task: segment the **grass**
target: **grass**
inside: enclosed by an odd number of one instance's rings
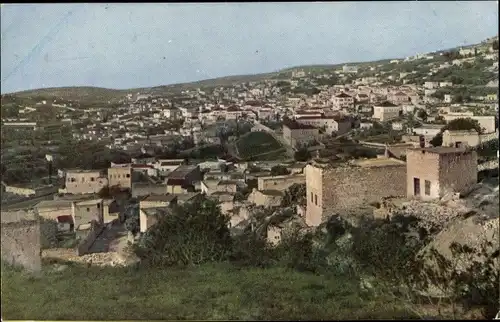
[[[388,299],[374,295],[360,289],[357,279],[344,276],[321,276],[278,268],[263,269],[249,268],[237,268],[228,264],[215,264],[191,268],[139,269],[86,267],[71,265],[61,273],[45,269],[41,276],[35,277],[11,268],[2,268],[2,318],[13,320],[74,320],[195,319],[255,319],[362,319],[409,318],[414,317]]]
[[[263,132],[250,132],[242,137],[236,142],[236,146],[238,151],[239,156],[243,159],[247,159],[263,154],[279,150],[283,148],[281,144],[271,135],[267,133]]]

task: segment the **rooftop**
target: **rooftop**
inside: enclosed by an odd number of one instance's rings
[[[166,207],[156,207],[152,208],[142,209],[142,212],[147,216],[153,216],[164,215],[168,214],[169,209]]]
[[[74,173],[97,173],[95,172],[101,173],[101,170],[96,170],[80,169],[69,169],[65,171],[67,174]]]
[[[186,175],[187,175],[197,168],[197,166],[191,165],[182,165],[173,171],[168,175],[168,179],[184,179]]]
[[[341,93],[337,95],[334,97],[341,98],[351,98],[351,96],[346,94],[347,93]]]
[[[171,194],[163,195],[154,195],[152,194],[147,196],[143,199],[140,201],[153,202],[171,202],[176,199],[176,196]]]
[[[263,191],[259,191],[264,195],[271,196],[283,196],[284,194],[284,192],[283,191],[275,190],[261,190]]]
[[[463,153],[469,151],[465,148],[449,147],[430,147],[426,148],[417,148],[409,149],[409,150],[426,152],[430,153],[441,154],[446,154]]]
[[[371,159],[356,160],[352,164],[365,168],[383,167],[390,166],[399,166],[406,165],[406,162],[397,159],[391,158],[375,158]]]
[[[104,200],[100,199],[96,199],[92,200],[87,200],[79,202],[76,203],[77,206],[89,206],[98,204],[102,202]]]
[[[399,105],[396,105],[388,101],[385,101],[379,104],[375,104],[375,106],[380,107],[396,107]]]
[[[283,126],[285,126],[292,130],[301,129],[317,129],[314,127],[309,125],[303,124],[301,124],[295,121],[288,121],[283,123]]]
[[[72,201],[70,200],[45,200],[41,201],[35,205],[35,208],[39,209],[42,208],[70,208],[72,203]]]

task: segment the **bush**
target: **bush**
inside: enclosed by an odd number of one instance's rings
[[[195,265],[207,262],[222,261],[227,259],[231,252],[232,242],[228,226],[229,218],[221,213],[218,203],[212,200],[205,198],[174,208],[169,215],[158,218],[158,222],[147,231],[141,238],[136,249],[138,256],[152,265],[159,266],[184,265]]]
[[[40,217],[40,238],[41,248],[44,249],[56,247],[58,243],[57,235],[58,233],[58,224],[55,220],[47,219],[43,217]]]

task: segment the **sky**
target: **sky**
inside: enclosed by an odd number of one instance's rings
[[[30,89],[67,86],[92,86],[121,89],[157,86],[234,75],[265,73],[289,67],[314,64],[333,64],[405,57],[411,55],[476,43],[498,34],[498,1],[366,2],[265,3],[140,3],[87,4],[83,3],[51,4],[2,4],[1,9],[1,92],[6,93]]]

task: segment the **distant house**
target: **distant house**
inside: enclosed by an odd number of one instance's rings
[[[90,194],[99,192],[102,188],[108,185],[108,180],[106,176],[99,170],[82,170],[79,169],[75,170],[67,170],[66,173],[65,184],[65,188],[58,190],[62,193],[77,194]]]
[[[477,131],[473,130],[465,131],[455,131],[445,130],[443,133],[443,137],[442,146],[448,147],[465,146],[474,147],[480,144],[480,137]]]
[[[373,118],[383,122],[397,118],[402,115],[402,110],[401,106],[399,106],[387,101],[377,105],[374,105],[373,110]]]
[[[283,137],[285,141],[293,147],[297,147],[301,145],[308,144],[313,141],[318,140],[319,136],[319,129],[309,125],[301,124],[296,121],[287,121],[289,122],[284,122],[283,127]]]
[[[190,190],[194,190],[195,183],[201,181],[202,175],[199,166],[182,165],[167,175],[165,181],[167,185],[167,192],[176,194],[177,193],[184,193]]]
[[[351,66],[345,65],[344,67],[343,65],[342,72],[347,73],[357,73],[358,71],[358,67],[356,66]]]
[[[332,101],[334,109],[339,110],[345,108],[353,107],[354,102],[354,98],[351,96],[345,93],[340,93],[332,98]]]
[[[439,82],[431,82],[429,81],[424,83],[424,88],[427,89],[435,89],[439,88]]]
[[[411,100],[409,96],[401,91],[399,91],[394,93],[390,93],[387,95],[388,101],[389,101],[394,104],[398,105],[410,102]]]
[[[477,183],[477,153],[464,148],[448,147],[436,147],[432,148],[424,148],[408,149],[406,156],[407,162],[407,197],[427,200],[438,199],[449,193],[459,193],[469,188],[473,185]]]
[[[130,189],[132,180],[131,175],[131,169],[128,165],[124,167],[114,167],[108,168],[108,182],[109,186],[118,186],[121,188]]]
[[[179,167],[184,163],[184,159],[159,159],[153,166],[154,168],[158,170],[158,174],[161,176],[165,176],[167,175]]]

